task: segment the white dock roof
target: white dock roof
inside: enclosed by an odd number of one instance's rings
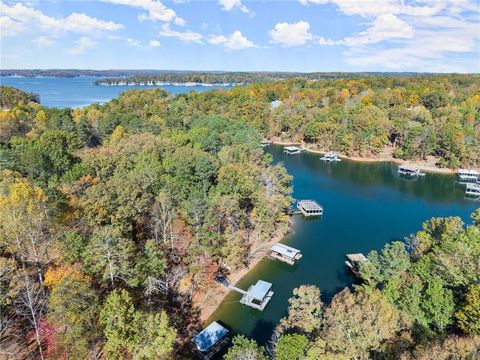
[[[276,244],[271,247],[271,250],[280,254],[284,256],[293,259],[299,252],[300,254],[300,250],[293,248],[283,244]]]
[[[469,183],[471,184],[467,184],[466,187],[467,190],[475,190],[480,191],[480,186],[479,184]]]
[[[220,340],[228,334],[228,330],[217,322],[214,321],[207,327],[193,338],[192,341],[197,347],[200,351],[205,352],[207,351]]]
[[[318,203],[312,200],[302,200],[298,201],[298,203],[302,208],[308,211],[312,211],[312,210],[316,211],[320,211],[322,208]]]
[[[415,172],[418,171],[418,168],[414,167],[416,166],[406,164],[404,165],[400,165],[399,168],[400,169],[404,170],[409,171]]]
[[[255,300],[262,301],[269,291],[272,286],[272,284],[268,282],[262,280],[258,280],[256,284],[249,289],[247,293],[248,296],[254,298]]]
[[[287,146],[283,148],[288,151],[295,151],[300,150],[302,149],[296,146]]]
[[[470,169],[458,169],[457,172],[459,174],[463,174],[476,175],[480,175],[480,172],[476,170]]]

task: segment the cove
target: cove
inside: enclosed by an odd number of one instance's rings
[[[423,222],[433,217],[459,216],[467,223],[471,223],[470,214],[479,207],[480,203],[464,198],[465,186],[457,183],[455,176],[428,173],[426,176],[411,180],[397,176],[398,165],[389,162],[367,163],[344,160],[338,163],[326,163],[319,160],[322,155],[305,152],[295,155],[284,155],[283,147],[271,144],[265,151],[273,156],[273,163],[282,163],[293,178],[293,198],[298,199],[314,199],[324,207],[324,215],[318,219],[306,219],[299,215],[294,215],[292,230],[281,242],[302,250],[303,257],[294,267],[266,257],[236,284],[241,288],[246,289],[260,279],[273,283],[274,296],[263,312],[239,304],[240,294],[231,291],[206,323],[218,320],[229,327],[231,331],[253,338],[263,345],[269,340],[272,331],[280,319],[287,313],[288,301],[294,288],[304,284],[316,285],[321,291],[323,301],[327,302],[344,287],[352,285],[355,280],[344,264],[345,253],[367,252],[382,249],[385,243],[404,238],[420,230]]]

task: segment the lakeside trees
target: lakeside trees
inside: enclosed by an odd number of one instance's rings
[[[464,78],[460,75],[422,79],[377,79],[325,81],[321,83],[295,80],[241,87],[230,90],[172,96],[161,90],[130,91],[104,105],[93,105],[80,109],[49,109],[34,103],[17,103],[0,116],[0,337],[10,352],[32,352],[44,357],[93,356],[103,351],[104,357],[146,359],[174,357],[185,349],[188,336],[198,317],[192,302],[194,296],[211,285],[218,270],[235,270],[246,265],[258,246],[288,229],[291,179],[282,166],[271,166],[271,159],[262,152],[259,143],[262,136],[304,141],[352,154],[374,156],[393,146],[396,155],[411,158],[433,155],[449,166],[478,164],[480,97],[476,77]],[[428,358],[429,354],[463,353],[467,358],[478,351],[479,212],[468,228],[457,218],[432,219],[406,244],[399,242],[389,244],[380,252],[372,252],[361,270],[363,285],[354,291],[343,290],[327,305],[322,303],[319,290],[309,285],[297,288],[286,316],[280,323],[273,357],[294,359],[391,357]],[[266,358],[266,351],[249,339],[238,338],[226,358]],[[281,99],[280,107],[272,109],[270,100]],[[425,96],[438,90],[442,96]]]
[[[34,104],[19,103],[8,112],[8,121],[21,122],[16,132],[2,133],[0,196],[0,253],[2,302],[1,307],[2,350],[18,354],[29,352],[43,358],[90,357],[100,352],[107,358],[156,359],[169,358],[184,350],[192,326],[197,324],[197,310],[192,304],[193,296],[210,287],[218,270],[231,271],[247,265],[253,252],[276,233],[284,233],[288,228],[288,211],[291,200],[290,178],[283,167],[271,165],[271,159],[263,154],[260,145],[260,135],[248,124],[211,115],[200,115],[187,121],[166,115],[165,108],[172,99],[162,90],[132,92],[101,107],[96,105],[82,109],[50,109]],[[19,346],[23,337],[30,346]]]

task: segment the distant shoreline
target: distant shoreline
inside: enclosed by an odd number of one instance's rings
[[[375,162],[390,162],[403,165],[411,165],[418,168],[420,170],[431,173],[435,173],[447,175],[454,175],[457,170],[450,168],[441,168],[434,164],[439,160],[434,157],[429,157],[427,161],[419,160],[404,160],[395,158],[390,154],[383,154],[382,156],[373,158],[371,157],[361,157],[349,156],[338,152],[339,157],[341,158],[358,162],[364,162],[368,163]],[[328,150],[310,148],[305,143],[299,142],[275,140],[271,140],[273,144],[282,146],[295,145],[302,145],[306,152],[318,154],[325,154]]]

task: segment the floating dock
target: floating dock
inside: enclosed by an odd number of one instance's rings
[[[315,216],[319,216],[323,215],[324,209],[323,211],[323,207],[319,205],[316,201],[312,200],[301,200],[297,202],[297,210],[301,212],[304,216],[308,217]]]
[[[352,254],[346,254],[346,256],[347,260],[345,262],[346,266],[353,272],[355,276],[359,277],[360,276],[359,269],[359,264],[364,261],[368,261],[368,257],[367,259],[363,254],[364,253],[356,253]]]
[[[250,288],[246,291],[231,284],[230,280],[225,277],[219,274],[216,278],[217,281],[230,290],[235,291],[243,295],[240,301],[241,304],[263,311],[266,306],[271,299],[274,293],[270,290],[273,285],[272,284],[262,280],[258,280],[256,284],[249,287]]]
[[[294,265],[297,261],[301,259],[302,257],[300,250],[288,246],[283,244],[276,244],[271,247],[270,257],[281,261],[286,263],[290,265]]]
[[[470,198],[476,199],[480,199],[480,184],[474,183],[470,183],[466,185],[465,195]]]
[[[274,293],[270,290],[273,285],[270,283],[262,280],[258,280],[256,284],[250,287],[247,292],[241,291],[245,294],[241,297],[240,303],[262,311],[263,311],[266,306],[271,299]]]
[[[284,147],[284,152],[287,154],[297,154],[303,152],[305,149],[295,146],[288,146]]]
[[[458,169],[456,174],[460,181],[469,182],[469,181],[474,182],[478,180],[476,179],[480,179],[480,172],[475,170],[467,169]]]
[[[341,161],[341,160],[336,152],[331,151],[326,153],[325,153],[323,157],[320,158],[320,160],[328,162],[337,162]]]
[[[399,174],[407,177],[423,176],[426,174],[422,173],[421,173],[419,169],[415,167],[407,165],[400,165],[398,168],[398,172]]]

